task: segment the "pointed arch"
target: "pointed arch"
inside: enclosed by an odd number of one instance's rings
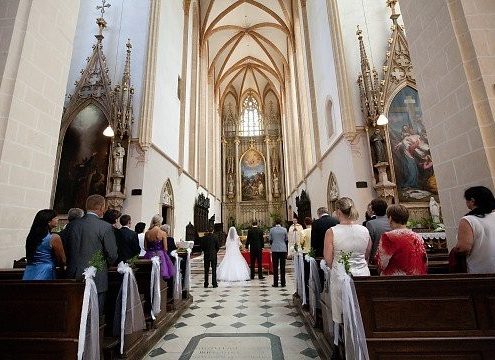
[[[172,184],[168,177],[162,188],[160,195],[160,208],[161,214],[163,218],[163,223],[170,225],[171,230],[171,234],[168,236],[173,236],[175,219],[174,216],[174,206],[175,202],[173,189]]]

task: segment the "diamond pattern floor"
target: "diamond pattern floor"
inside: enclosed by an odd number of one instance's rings
[[[224,341],[234,341],[228,334],[240,337],[235,339],[243,344],[252,344],[254,349],[261,338],[243,336],[243,334],[272,334],[279,337],[283,354],[283,359],[290,360],[320,359],[300,317],[290,303],[291,295],[294,291],[294,283],[292,274],[287,274],[287,287],[271,288],[273,277],[267,275],[263,281],[257,279],[241,283],[219,283],[219,288],[203,288],[203,279],[201,274],[193,273],[191,292],[194,298],[193,304],[169,331],[155,346],[144,359],[162,360],[186,358],[196,359],[211,358],[198,353],[188,354],[184,351],[194,336],[205,334],[222,334],[225,338],[218,339],[206,337],[202,340],[214,344]],[[273,358],[265,353],[263,359]],[[225,354],[224,359],[231,359],[229,355]],[[250,358],[255,359],[251,353]]]

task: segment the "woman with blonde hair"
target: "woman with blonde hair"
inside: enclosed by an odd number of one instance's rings
[[[372,245],[369,232],[367,228],[354,222],[360,217],[352,199],[344,197],[335,202],[336,214],[339,224],[328,229],[325,234],[324,245],[324,259],[331,268],[330,286],[332,310],[332,314],[334,325],[334,345],[338,345],[339,333],[339,324],[343,323],[342,316],[342,308],[341,287],[343,276],[346,272],[344,263],[348,264],[348,272],[354,276],[369,276],[370,273],[367,262]]]
[[[167,233],[160,229],[164,218],[157,214],[152,217],[149,229],[145,234],[144,245],[146,251],[145,258],[150,259],[155,256],[160,257],[160,270],[161,276],[165,279],[169,279],[176,275],[176,271],[170,258],[167,253]]]

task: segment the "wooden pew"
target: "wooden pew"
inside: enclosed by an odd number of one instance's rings
[[[74,280],[32,281],[21,281],[23,269],[16,270],[12,272],[0,271],[0,353],[2,359],[76,359],[77,353],[80,319],[84,289],[84,282]],[[19,279],[6,280],[10,277]]]
[[[354,281],[366,335],[370,359],[396,360],[473,359],[486,360],[495,358],[495,275],[457,274],[441,275],[382,277],[355,277]]]

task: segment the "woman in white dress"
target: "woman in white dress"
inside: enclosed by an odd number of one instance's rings
[[[230,227],[226,241],[226,251],[224,257],[217,270],[217,277],[218,281],[234,282],[239,281],[245,281],[250,279],[250,269],[246,261],[242,255],[239,248],[240,244],[240,240],[235,227]]]
[[[331,298],[332,316],[334,324],[334,348],[338,345],[339,331],[339,324],[343,322],[342,317],[342,292],[341,288],[345,269],[342,258],[343,254],[348,255],[349,273],[355,276],[369,276],[368,259],[371,248],[371,241],[369,232],[367,228],[361,225],[355,223],[358,218],[358,213],[352,199],[344,197],[338,200],[335,205],[336,209],[336,215],[340,224],[330,228],[326,232],[324,242],[324,257],[327,264],[331,264],[330,287]]]

